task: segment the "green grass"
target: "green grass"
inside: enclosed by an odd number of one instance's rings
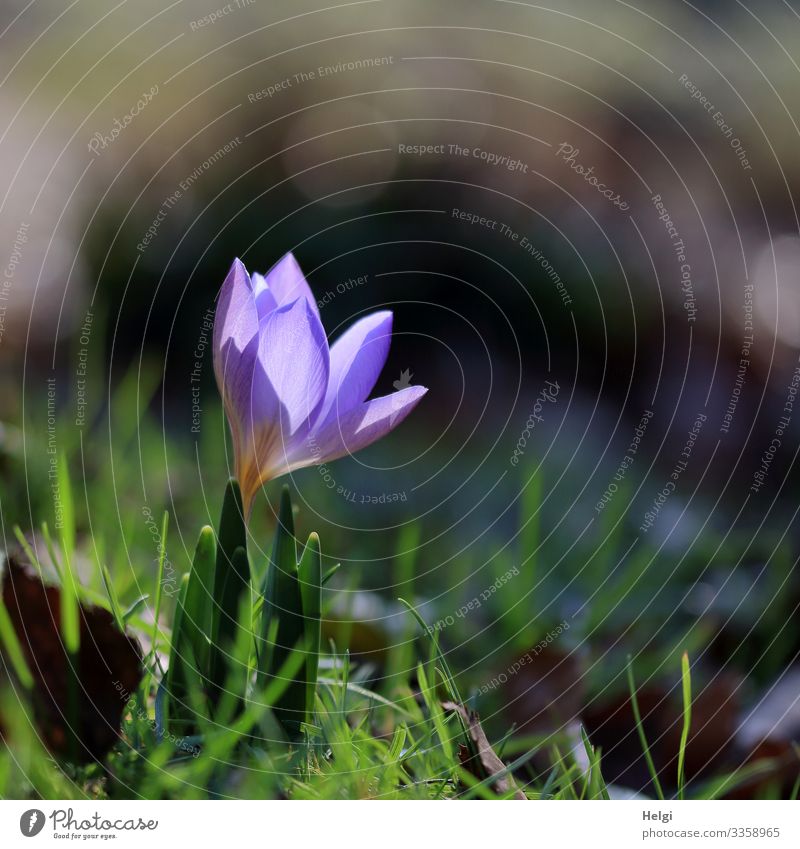
[[[4,607],[0,607],[0,642],[9,673],[0,677],[0,713],[6,745],[0,749],[0,798],[497,798],[492,782],[465,769],[459,754],[476,750],[460,716],[441,707],[449,699],[479,710],[489,739],[530,799],[604,799],[616,793],[605,781],[604,752],[585,730],[516,729],[504,710],[509,691],[500,687],[481,693],[481,686],[565,622],[570,624],[546,650],[565,657],[580,649],[587,703],[621,695],[630,699],[632,728],[656,798],[716,798],[775,768],[767,759],[696,779],[686,774],[693,702],[717,635],[711,619],[690,612],[681,601],[701,577],[735,578],[740,562],[769,561],[768,582],[750,588],[743,600],[785,622],[779,590],[793,578],[794,557],[787,544],[763,535],[763,552],[732,534],[718,540],[708,531],[677,553],[642,539],[633,548],[626,516],[631,492],[621,489],[592,532],[580,537],[562,524],[555,471],[535,459],[508,479],[520,495],[503,526],[472,537],[468,528],[446,538],[432,519],[405,521],[401,511],[392,530],[357,532],[302,506],[295,516],[281,500],[277,481],[262,497],[246,535],[237,521],[217,522],[227,482],[222,414],[211,406],[198,446],[164,430],[147,410],[157,388],[157,369],[144,367],[141,381],[128,374],[115,386],[106,416],[87,417],[97,425],[79,434],[66,422],[59,426],[58,485],[61,506],[56,517],[45,459],[46,433],[26,429],[27,457],[8,455],[0,498],[4,548],[20,545],[47,580],[62,585],[62,636],[70,658],[80,648],[79,603],[100,605],[144,643],[144,677],[137,691],[128,695],[119,741],[102,763],[79,767],[47,753],[38,736],[30,705],[33,677]],[[728,602],[720,592],[717,619],[728,619],[733,648],[726,662],[750,672],[752,689],[767,683],[793,652],[769,630],[770,616],[746,616],[738,597]],[[655,749],[664,743],[646,736],[638,696],[648,685],[682,681],[682,725],[669,776],[657,770]],[[337,517],[344,508],[318,486],[317,470],[309,469],[297,480],[320,495],[317,513]],[[359,621],[351,613],[356,592],[374,604],[385,630]],[[278,515],[294,534],[274,539]],[[484,599],[469,615],[458,616],[475,598]],[[476,476],[473,491],[482,492],[485,481]]]
[[[684,799],[686,782],[685,771],[685,756],[691,724],[691,709],[692,701],[690,668],[688,655],[684,652],[681,661],[682,700],[683,712],[683,720],[678,758],[678,775],[677,779],[678,795],[680,799]]]
[[[661,783],[657,772],[646,736],[639,706],[631,659],[629,657],[627,670],[632,710],[634,715],[636,728],[650,777],[658,799],[663,801],[665,797]]]

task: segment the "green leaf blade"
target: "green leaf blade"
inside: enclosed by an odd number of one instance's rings
[[[262,688],[275,678],[296,650],[304,651],[305,635],[302,592],[298,575],[297,552],[291,501],[288,487],[283,487],[272,555],[267,572],[262,610],[260,666]],[[291,733],[297,732],[305,718],[305,708],[307,696],[305,662],[301,674],[293,679],[275,702],[274,711],[281,724]],[[267,634],[274,634],[274,645],[267,645]]]
[[[321,599],[322,561],[319,535],[311,532],[298,568],[298,574],[301,590],[304,623],[306,658],[306,704],[305,708],[306,722],[311,723],[314,709],[321,639]]]
[[[186,593],[185,609],[187,638],[192,645],[200,670],[207,675],[212,634],[212,624],[215,603],[214,592],[214,585],[216,566],[216,541],[213,529],[209,526],[204,526],[201,530],[195,550]]]
[[[242,603],[249,598],[251,573],[247,552],[247,534],[240,487],[237,481],[231,478],[226,488],[218,531],[213,590],[213,609],[211,619],[210,675],[216,691],[214,697],[216,701],[219,697],[219,692],[224,686],[228,673],[225,657],[226,651],[237,642],[239,627],[239,614]]]

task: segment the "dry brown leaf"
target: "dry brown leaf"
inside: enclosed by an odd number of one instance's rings
[[[56,754],[67,755],[70,749],[71,736],[67,719],[67,698],[70,669],[67,654],[60,635],[60,610],[61,592],[58,587],[45,585],[37,574],[17,556],[9,555],[2,586],[3,599],[34,678],[33,708],[38,727],[45,743]],[[118,739],[122,713],[128,699],[138,686],[142,676],[141,649],[136,639],[120,631],[110,613],[104,609],[82,604],[80,608],[80,648],[78,654],[78,705],[79,727],[73,748],[76,760],[86,762],[102,758]]]
[[[498,795],[507,796],[510,792],[513,799],[527,800],[525,794],[518,788],[509,774],[505,773],[506,766],[493,749],[480,723],[477,713],[467,709],[462,705],[448,701],[441,706],[448,711],[455,711],[461,716],[467,728],[471,740],[478,754],[473,756],[467,747],[462,744],[459,749],[459,755],[462,765],[473,775],[481,781],[489,780],[492,787]]]

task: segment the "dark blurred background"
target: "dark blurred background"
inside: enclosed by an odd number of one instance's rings
[[[703,490],[736,511],[769,437],[797,359],[800,315],[795,277],[800,248],[792,189],[796,176],[796,10],[784,2],[760,4],[758,13],[735,4],[657,4],[644,10],[616,3],[569,4],[550,10],[519,3],[353,3],[331,8],[243,1],[239,4],[76,4],[59,12],[8,3],[3,8],[3,225],[9,262],[20,252],[7,293],[2,365],[11,419],[19,412],[20,363],[28,359],[27,380],[63,358],[88,309],[101,316],[114,370],[123,371],[144,352],[164,361],[167,422],[183,428],[189,416],[185,384],[199,327],[233,256],[262,271],[294,249],[316,293],[335,292],[323,315],[331,336],[362,311],[387,305],[397,312],[397,334],[384,388],[406,367],[432,389],[425,430],[482,454],[496,439],[513,447],[543,378],[556,376],[567,390],[535,440],[593,467],[610,442],[622,446],[646,407],[656,414],[645,448],[666,470],[699,409],[710,418],[682,484],[684,497],[702,476]],[[754,285],[751,356],[732,423],[719,431],[737,382],[748,282]],[[564,144],[630,207],[613,205],[565,161]],[[690,287],[685,289],[671,238],[651,197],[658,194],[685,247]],[[783,473],[770,475],[750,513],[769,509],[790,464],[792,449],[782,447]],[[491,228],[453,218],[454,209],[494,222]],[[484,152],[516,161],[514,171],[479,158]],[[369,282],[336,294],[335,285],[364,274]],[[412,145],[438,145],[428,154],[401,153]],[[25,228],[24,250],[14,252],[20,226]]]

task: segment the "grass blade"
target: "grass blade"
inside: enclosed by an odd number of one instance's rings
[[[183,629],[183,617],[189,577],[187,573],[182,578],[173,620],[172,634],[163,705],[164,725],[179,736],[185,736],[189,723],[190,714],[187,708],[188,701],[187,684],[188,677],[184,669],[187,660],[185,635]]]
[[[659,799],[663,801],[665,797],[663,791],[652,757],[644,729],[639,708],[635,684],[632,667],[632,660],[629,655],[627,667],[627,675],[632,708],[634,715],[636,727],[650,776]]]
[[[201,530],[195,550],[186,593],[184,626],[187,633],[187,638],[192,646],[201,672],[208,678],[213,617],[215,600],[213,595],[216,564],[216,542],[213,530],[210,526],[205,526]]]
[[[250,565],[246,555],[247,547],[247,536],[243,512],[241,492],[237,482],[231,478],[226,488],[219,527],[217,542],[213,598],[211,663],[210,667],[211,677],[216,689],[214,696],[215,702],[219,697],[219,690],[224,687],[228,672],[224,653],[236,644],[239,626],[238,618],[241,604],[250,593]],[[244,557],[234,555],[240,550],[245,553]]]
[[[158,562],[156,582],[154,598],[154,617],[152,637],[153,643],[153,652],[155,653],[157,649],[159,630],[159,622],[164,580],[163,579],[166,556],[166,544],[169,518],[169,514],[166,510],[163,515],[158,558]]]
[[[318,534],[311,532],[298,568],[298,576],[300,584],[304,622],[306,660],[306,690],[305,721],[311,724],[313,720],[321,638],[321,588],[322,572],[320,544]]]
[[[2,597],[0,597],[0,643],[17,677],[24,688],[28,690],[32,689],[34,685],[34,679],[29,667],[22,648]]]
[[[100,563],[100,570],[103,582],[109,601],[111,611],[117,626],[120,630],[124,630],[125,625],[118,599],[110,574],[107,567],[104,563]]]
[[[77,759],[78,747],[77,731],[79,727],[79,696],[80,678],[79,661],[80,639],[80,611],[77,582],[68,553],[64,550],[63,575],[60,598],[60,627],[62,640],[67,654],[67,675],[66,713],[70,731],[68,743],[68,751],[73,762]]]
[[[692,700],[691,675],[688,654],[684,651],[681,661],[681,669],[683,712],[683,723],[678,756],[678,775],[677,779],[679,799],[684,799],[685,787],[685,753],[688,742],[691,723],[691,704]]]
[[[250,576],[248,567],[246,575],[235,572],[233,556],[237,548],[247,549],[247,536],[243,511],[241,492],[237,482],[231,478],[226,487],[218,532],[213,596],[215,601],[212,631],[212,642],[223,645],[229,645],[234,642],[237,625],[240,597],[249,587]]]
[[[142,609],[149,598],[149,594],[145,594],[138,597],[128,608],[123,615],[123,622],[126,623]]]
[[[260,672],[270,678],[274,678],[293,652],[304,647],[303,600],[298,576],[297,553],[291,500],[288,487],[283,487],[272,555],[266,577],[261,626],[262,647]],[[293,734],[298,733],[305,716],[306,694],[306,675],[289,682],[274,705],[274,713],[284,727]],[[274,645],[267,647],[266,636],[271,631],[275,634]]]
[[[30,563],[37,571],[41,578],[43,574],[41,563],[39,559],[28,542],[19,526],[14,526],[14,533],[23,551]]]
[[[434,654],[438,659],[441,664],[444,676],[448,697],[452,700],[459,704],[464,704],[456,686],[455,681],[446,659],[438,644],[438,634],[434,629],[427,625],[421,615],[411,603],[402,598],[397,600],[409,610],[425,633],[430,637],[432,644]]]

